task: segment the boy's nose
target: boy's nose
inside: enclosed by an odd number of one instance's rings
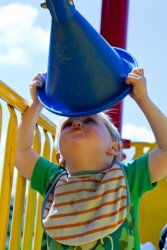
[[[72,127],[73,129],[82,128],[82,122],[78,120],[74,120],[72,124]]]

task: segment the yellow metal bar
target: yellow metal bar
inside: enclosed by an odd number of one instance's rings
[[[38,124],[44,129],[52,134],[55,134],[56,129],[56,125],[53,123],[47,118],[42,114],[41,114],[38,120]]]
[[[28,194],[26,206],[25,221],[23,232],[23,235],[22,248],[20,249],[25,250],[31,250],[32,248],[33,233],[34,227],[35,216],[36,206],[36,192],[31,189],[31,186],[29,181],[28,184]]]
[[[56,163],[54,164],[58,164],[56,155],[55,142],[55,135],[52,135],[53,144],[52,149],[51,162]]]
[[[0,238],[0,249],[3,250],[5,249],[6,237],[7,232],[8,222],[10,207],[10,203],[11,193],[13,178],[13,173],[15,158],[16,133],[17,129],[17,120],[16,115],[14,109],[10,106],[8,104],[8,107],[10,114],[9,122],[8,127],[6,143],[4,160],[2,177],[1,186],[0,191],[1,189],[0,202],[0,231],[1,229]]]
[[[0,141],[1,143],[1,139],[2,127],[2,107],[0,102]]]
[[[43,151],[43,155],[46,159],[50,160],[50,150],[51,152],[50,147],[50,140],[47,132],[45,129],[43,130],[45,139],[44,144]]]
[[[135,153],[133,157],[134,159],[144,154],[145,147],[146,148],[150,149],[148,148],[150,148],[152,144],[151,143],[143,142],[131,142],[131,147],[134,147],[135,149]]]
[[[2,126],[2,107],[0,102],[0,142],[1,144],[1,140]],[[1,185],[0,187],[0,196],[1,194]],[[1,196],[0,199],[1,201]]]
[[[25,220],[23,237],[22,246],[22,250],[31,250],[32,248],[33,239],[34,235],[35,215],[36,209],[36,202],[37,196],[36,198],[37,193],[31,189],[31,186],[29,182],[28,189],[28,194],[26,210],[26,216]],[[35,151],[37,151],[40,155],[40,136],[38,127],[36,127],[35,132],[34,143],[33,147]]]
[[[35,131],[34,142],[33,148],[39,155],[41,152],[41,137],[38,125],[36,125]]]
[[[5,83],[0,80],[0,98],[1,98],[9,104],[20,111],[21,113],[25,111],[28,106],[28,102],[19,95],[5,84]],[[55,134],[56,125],[52,122],[42,114],[41,114],[38,120],[38,124],[41,125],[41,126],[52,134]]]
[[[14,206],[13,209],[12,222],[11,229],[9,246],[9,250],[20,250],[21,237],[22,227],[23,217],[24,207],[25,191],[26,185],[26,181],[24,177],[19,173],[17,173],[16,194],[15,192]]]
[[[156,141],[155,143],[150,144],[150,146],[148,152],[152,151],[157,145]]]
[[[41,223],[41,210],[43,199],[43,198],[39,193],[37,196],[37,206],[36,221],[35,227],[34,240],[33,249],[36,250],[40,250],[41,248],[42,237],[43,233],[43,229]]]
[[[41,243],[43,231],[41,223],[41,207],[43,198],[42,197],[39,193],[37,196],[37,207],[36,214],[35,227],[34,232],[33,249],[36,250],[40,250],[41,248]],[[36,146],[35,150],[39,153],[41,152],[41,136],[40,131],[37,125],[36,130],[36,139],[35,146]]]
[[[0,98],[1,98],[6,102],[11,105],[15,108],[17,108],[20,112],[21,110],[21,112],[25,110],[27,106],[27,102],[20,96],[10,88],[3,82],[0,79]]]

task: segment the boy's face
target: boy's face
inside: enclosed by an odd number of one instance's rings
[[[108,130],[102,119],[99,115],[92,115],[90,116],[82,117],[64,118],[61,128],[59,143],[60,152],[64,160],[67,162],[72,159],[78,157],[82,158],[82,156],[87,157],[91,156],[100,160],[103,161],[106,155],[110,149],[110,153],[113,142],[111,135]]]

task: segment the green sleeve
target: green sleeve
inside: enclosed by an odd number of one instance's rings
[[[149,168],[148,164],[148,160],[149,154],[147,154],[143,156],[138,158],[131,162],[124,165],[127,176],[127,179],[131,196],[131,200],[132,204],[133,204],[142,197],[143,194],[148,191],[152,189],[153,189],[156,184],[152,184],[150,176]]]
[[[59,175],[63,170],[63,169],[61,166],[57,165],[54,164],[42,157],[40,157],[37,162],[34,169],[31,180],[31,188],[37,191],[42,195],[44,196],[49,186],[58,174]]]

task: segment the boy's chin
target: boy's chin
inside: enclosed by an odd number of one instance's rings
[[[70,140],[72,141],[68,142],[68,146],[67,144],[65,148],[64,146],[64,150],[68,153],[67,154],[79,152],[83,152],[83,154],[85,150],[87,147],[87,143],[82,142],[79,140],[80,141],[76,140]]]

